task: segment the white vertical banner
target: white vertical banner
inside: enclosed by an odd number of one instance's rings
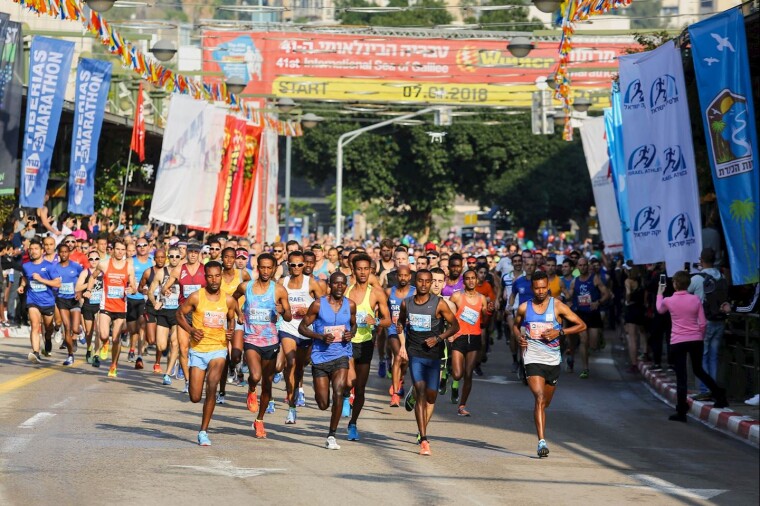
[[[586,120],[580,130],[583,147],[593,191],[602,238],[604,240],[606,253],[614,253],[622,251],[623,247],[622,238],[622,225],[618,214],[607,143],[604,117],[600,116]]]
[[[149,217],[165,223],[182,224],[184,219],[192,214],[192,209],[197,203],[187,195],[195,195],[195,175],[201,169],[202,155],[201,149],[203,130],[204,114],[206,103],[188,96],[175,94],[171,99],[166,127],[165,127],[161,154]]]
[[[665,253],[662,244],[662,236],[664,229],[662,214],[663,188],[661,184],[661,170],[657,148],[650,126],[650,116],[648,110],[649,88],[641,78],[639,62],[649,53],[638,53],[619,57],[619,68],[620,90],[622,97],[622,110],[623,150],[626,167],[626,183],[632,239],[631,246],[632,261],[637,264],[655,263],[665,260]]]
[[[664,252],[667,271],[670,276],[683,269],[685,262],[698,262],[702,246],[699,201],[695,161],[681,54],[672,40],[654,50],[646,53],[638,63],[640,77],[648,92],[646,108],[649,117],[648,130],[655,146],[658,166],[656,186],[661,197],[661,248]]]
[[[279,169],[278,146],[278,134],[274,129],[267,127],[262,134],[262,139],[267,138],[262,147],[266,154],[268,165],[267,177],[265,183],[267,187],[265,205],[265,240],[271,244],[279,235],[278,200],[278,183]]]

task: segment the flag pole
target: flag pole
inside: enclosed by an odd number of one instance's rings
[[[119,212],[117,219],[117,228],[120,223],[121,215],[123,211],[125,203],[125,199],[127,188],[128,183],[131,170],[131,159],[133,151],[130,146],[128,158],[128,162],[127,171],[125,175],[122,194]]]

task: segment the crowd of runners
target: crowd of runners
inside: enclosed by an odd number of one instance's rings
[[[265,416],[276,411],[271,385],[285,381],[287,413],[284,424],[297,424],[298,408],[306,405],[306,368],[310,365],[314,399],[319,409],[332,412],[324,447],[339,450],[337,435],[341,419],[347,418],[346,436],[349,441],[360,440],[359,424],[372,363],[381,378],[388,378],[388,406],[414,411],[421,455],[430,455],[429,426],[438,397],[448,393],[460,417],[472,416],[467,404],[473,392],[473,375],[482,375],[490,351],[500,339],[511,349],[511,369],[534,393],[538,457],[549,456],[545,435],[545,410],[550,405],[564,363],[565,372],[574,372],[576,354],[581,361],[580,378],[590,377],[589,353],[604,346],[602,329],[620,319],[622,306],[644,305],[642,274],[590,249],[554,252],[520,249],[516,243],[488,249],[484,243],[471,245],[427,243],[412,247],[387,239],[374,243],[349,242],[340,247],[291,241],[269,245],[220,236],[201,242],[176,236],[123,238],[104,235],[89,241],[69,235],[56,244],[54,237],[25,239],[22,275],[18,288],[30,326],[30,363],[41,364],[52,356],[54,345],[65,352],[64,366],[74,365],[78,354],[95,368],[106,366],[108,377],[119,378],[123,347],[131,367],[142,370],[148,360],[157,380],[169,388],[177,380],[192,402],[204,402],[197,444],[210,446],[209,427],[216,404],[225,404],[227,385],[247,386],[247,409],[255,416],[252,425],[255,438],[266,438]],[[641,354],[663,354],[639,341],[636,329],[643,323],[636,306],[625,312],[632,367]],[[627,273],[622,283],[614,282],[619,271]],[[646,279],[657,278],[656,265]],[[502,371],[508,364],[492,365]]]

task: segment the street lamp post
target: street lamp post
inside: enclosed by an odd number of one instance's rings
[[[427,107],[416,112],[393,118],[345,133],[339,137],[337,148],[336,185],[336,220],[335,224],[336,228],[336,246],[342,242],[342,207],[343,175],[343,148],[362,134],[385,126],[403,121],[434,111],[439,110],[439,107]]]

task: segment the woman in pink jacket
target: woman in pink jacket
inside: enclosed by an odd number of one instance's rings
[[[724,408],[728,406],[725,390],[719,387],[715,381],[702,368],[703,346],[703,339],[706,326],[706,320],[702,304],[698,297],[686,291],[690,283],[690,275],[685,271],[678,271],[673,278],[675,292],[671,297],[663,298],[665,285],[660,283],[656,303],[657,311],[662,314],[669,312],[672,320],[671,345],[670,349],[676,374],[677,384],[677,413],[668,418],[673,421],[686,422],[689,409],[687,402],[687,355],[690,356],[693,371],[695,376],[703,382],[710,390],[715,401],[714,408]]]

